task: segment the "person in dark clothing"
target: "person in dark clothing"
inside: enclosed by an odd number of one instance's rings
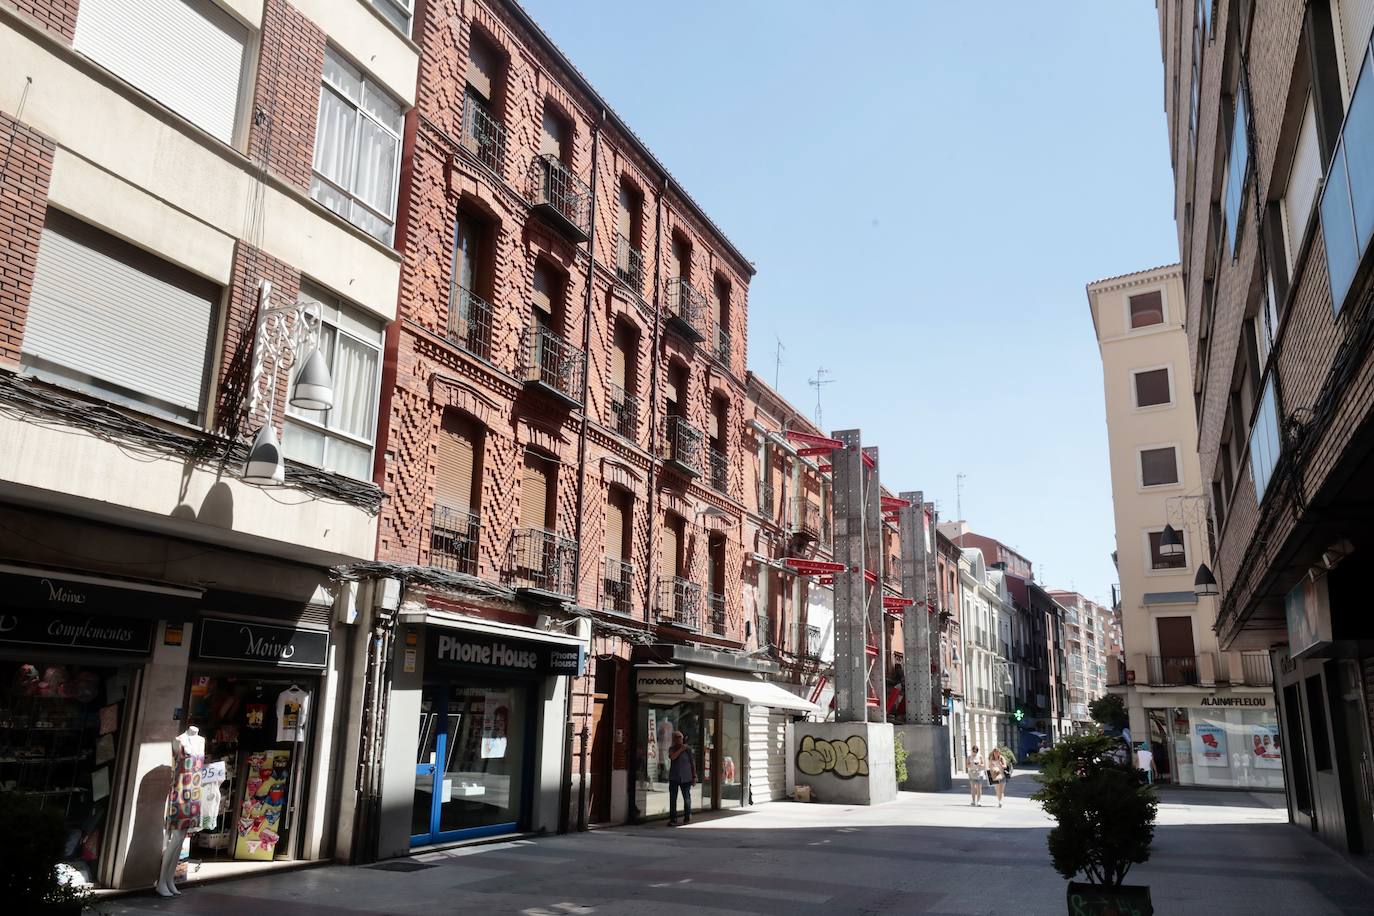
[[[669,752],[669,781],[670,805],[668,826],[677,826],[677,803],[679,791],[682,798],[684,815],[683,822],[690,823],[691,815],[691,787],[696,781],[695,763],[691,749],[686,743],[682,731],[674,731]]]

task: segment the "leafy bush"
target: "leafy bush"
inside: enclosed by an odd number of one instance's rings
[[[1105,727],[1120,729],[1126,727],[1129,723],[1129,719],[1123,699],[1119,694],[1107,694],[1089,703],[1089,713],[1093,720]]]
[[[1157,811],[1157,798],[1153,790],[1144,784],[1138,770],[1112,755],[1120,740],[1099,734],[1063,738],[1056,746],[1040,754],[1041,773],[1035,778],[1043,785],[1033,796],[1058,823],[1050,832],[1047,841],[1054,869],[1072,881],[1081,871],[1092,884],[1120,887],[1132,865],[1148,861]]]
[[[43,808],[30,798],[12,793],[2,793],[0,797],[0,900],[4,900],[8,912],[31,914],[52,914],[76,911],[90,896],[85,887],[75,887],[59,882],[57,870],[67,839],[67,831],[59,811]]]
[[[894,734],[894,755],[896,778],[899,787],[908,779],[908,770],[906,762],[908,757],[908,752],[904,745],[903,736],[899,731]]]

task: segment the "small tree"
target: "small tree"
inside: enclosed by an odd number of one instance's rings
[[[1105,728],[1109,727],[1119,730],[1127,726],[1129,721],[1123,698],[1116,694],[1107,694],[1090,702],[1088,707],[1090,716]]]
[[[904,741],[901,733],[897,732],[894,736],[894,755],[896,779],[899,787],[906,782],[909,776],[907,765],[908,752],[904,745]]]
[[[1158,803],[1154,791],[1143,784],[1138,771],[1115,755],[1120,740],[1100,735],[1066,737],[1040,756],[1041,772],[1037,777],[1042,786],[1033,796],[1057,822],[1046,840],[1055,870],[1071,881],[1082,872],[1092,884],[1119,888],[1133,864],[1148,861]]]

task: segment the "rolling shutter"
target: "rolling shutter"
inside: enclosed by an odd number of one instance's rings
[[[244,61],[250,31],[209,0],[80,0],[73,47],[225,143],[232,143],[237,120]]]
[[[1374,28],[1374,0],[1340,0],[1339,7],[1342,42],[1347,80],[1347,103],[1353,94],[1364,60],[1366,49],[1370,42],[1371,32]]]
[[[677,520],[670,515],[664,526],[661,548],[660,576],[675,577],[680,574],[679,565],[679,533]]]
[[[174,414],[194,420],[200,415],[212,319],[221,291],[215,285],[51,208],[42,233],[22,346],[26,364],[41,374],[49,370],[104,392],[129,391],[169,406]]]
[[[558,299],[558,283],[551,270],[541,263],[536,263],[534,268],[533,285],[533,301],[535,308],[540,310],[550,317],[554,314],[553,309],[553,303]]]
[[[628,493],[612,486],[608,494],[604,547],[605,556],[624,561],[629,560],[625,546],[625,525],[628,514],[627,509]]]
[[[543,113],[540,143],[540,154],[552,156],[560,161],[564,161],[565,138],[568,132],[565,125],[554,111],[546,107]]]
[[[447,413],[444,418],[439,440],[435,484],[435,500],[437,504],[472,512],[476,510],[477,500],[474,490],[476,457],[478,437],[475,425],[470,419],[455,414]]]
[[[1285,233],[1287,248],[1287,271],[1291,282],[1299,247],[1309,220],[1321,175],[1320,157],[1313,105],[1309,97],[1300,129],[1284,197],[1285,221]]]
[[[724,402],[717,400],[713,403],[713,407],[709,419],[709,437],[719,442],[722,436],[723,429],[725,428],[724,416],[726,408]]]
[[[631,232],[632,224],[632,219],[631,215],[633,203],[632,195],[628,186],[622,183],[619,188],[618,205],[618,216],[617,229],[620,235],[628,240],[632,238]]]
[[[553,461],[531,452],[525,452],[521,494],[520,523],[521,528],[531,528],[543,530],[550,528],[548,514],[551,488],[551,474],[554,468]]]
[[[469,86],[486,102],[490,104],[494,98],[494,89],[498,84],[499,58],[495,49],[474,31],[470,35],[467,80]]]
[[[614,332],[611,363],[611,383],[619,387],[624,391],[628,391],[626,382],[627,378],[627,335],[623,325],[616,325]]]
[[[690,282],[691,276],[691,248],[685,241],[675,238],[673,242],[674,263],[677,277]]]

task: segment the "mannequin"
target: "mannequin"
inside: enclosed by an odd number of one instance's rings
[[[201,824],[202,778],[205,766],[205,739],[194,724],[172,740],[173,776],[169,796],[165,827],[166,839],[159,877],[154,889],[162,898],[181,895],[175,886],[175,872],[181,848],[188,833],[198,831]]]

